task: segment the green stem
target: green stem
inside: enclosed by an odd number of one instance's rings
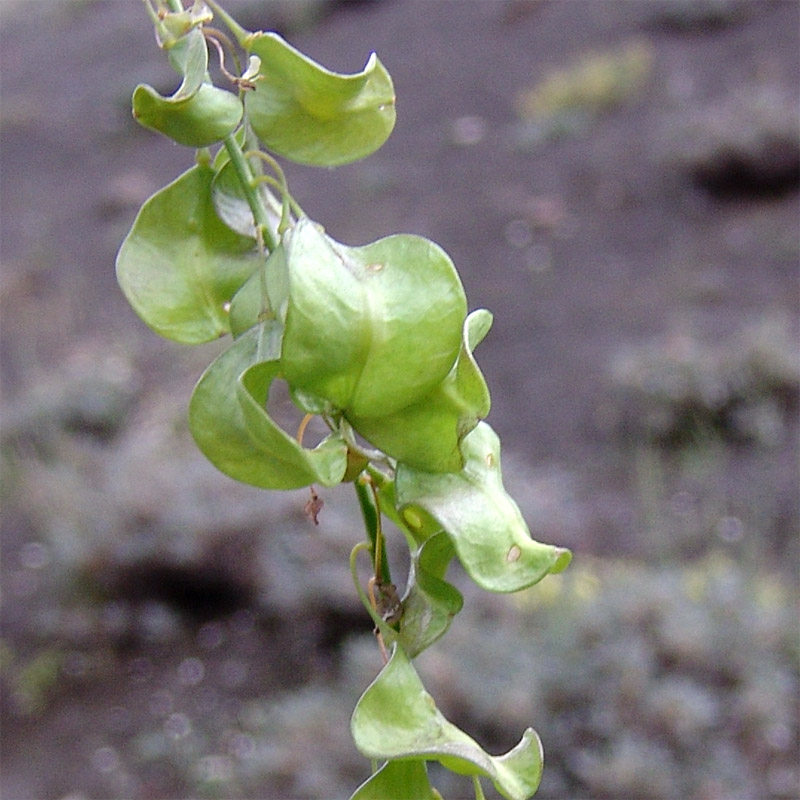
[[[146,8],[146,11],[152,22],[158,31],[161,24],[161,20],[159,18],[157,13],[151,4],[150,0],[143,0],[144,4]]]
[[[268,214],[255,185],[252,171],[240,147],[233,134],[229,134],[224,140],[224,145],[232,163],[249,206],[253,215],[256,227],[260,230],[265,247],[271,252],[277,247],[278,242],[270,226]]]
[[[380,513],[375,490],[367,473],[363,473],[354,481],[354,486],[373,554],[373,562],[377,565],[376,576],[385,585],[391,584],[391,577],[385,547],[385,542],[382,532]]]
[[[267,176],[260,176],[255,179],[255,183],[267,182],[277,188],[281,194],[282,211],[281,222],[279,229],[279,234],[291,225],[290,215],[292,211],[299,217],[306,216],[302,209],[289,192],[288,185],[284,171],[276,159],[259,149],[245,151],[245,158],[259,158],[271,168],[278,179]]]
[[[372,485],[380,493],[382,513],[396,525],[405,538],[411,551],[416,551],[421,543],[415,536],[397,509],[393,481],[393,477],[388,476],[373,463],[369,463],[365,469],[372,479]]]
[[[184,8],[181,0],[167,0],[167,3],[171,11],[175,13],[180,13],[184,11]]]
[[[231,32],[240,46],[245,47],[245,41],[253,34],[246,30],[217,3],[213,0],[206,0],[207,4],[222,21]]]
[[[367,612],[375,624],[377,630],[381,632],[387,647],[396,639],[397,632],[388,625],[381,617],[373,607],[366,592],[362,586],[358,575],[357,560],[359,553],[363,551],[370,552],[370,545],[366,542],[358,542],[351,551],[350,560],[350,569],[353,582],[359,597]]]
[[[264,184],[271,186],[281,192],[281,219],[277,231],[279,235],[292,226],[290,198],[285,192],[285,186],[280,183],[275,177],[268,175],[259,175],[254,178],[254,184],[257,186]]]

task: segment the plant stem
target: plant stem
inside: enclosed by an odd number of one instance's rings
[[[251,32],[246,30],[221,7],[213,0],[206,0],[207,4],[229,29],[240,46],[244,47],[244,43],[251,34]]]
[[[255,225],[261,232],[262,239],[267,250],[271,252],[276,248],[278,243],[275,235],[270,227],[268,214],[255,185],[252,171],[233,133],[224,138],[224,145],[232,163],[254,218]]]
[[[161,25],[161,21],[159,18],[157,13],[151,4],[150,0],[143,0],[147,13],[151,20],[151,21],[158,30],[158,26]]]
[[[379,579],[381,583],[386,585],[391,584],[391,577],[385,547],[385,542],[382,532],[380,513],[373,484],[368,474],[363,473],[354,481],[354,486],[373,554],[373,562],[375,566],[375,577]]]
[[[369,552],[371,548],[367,542],[358,542],[351,551],[350,560],[350,566],[351,574],[356,591],[365,609],[375,624],[376,628],[381,634],[385,644],[390,644],[395,640],[397,633],[381,617],[373,606],[366,592],[362,586],[359,579],[357,565],[357,559],[360,552],[364,551]]]

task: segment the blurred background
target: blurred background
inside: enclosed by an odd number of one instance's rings
[[[472,306],[492,309],[496,326],[476,353],[494,395],[490,421],[504,441],[504,476],[536,538],[574,549],[571,569],[516,597],[482,595],[453,571],[467,602],[448,636],[419,659],[420,672],[443,712],[496,753],[512,747],[528,724],[539,730],[547,758],[540,798],[734,800],[800,797],[798,582],[798,261],[800,6],[793,0],[391,0],[229,0],[227,6],[249,29],[275,29],[332,70],[357,71],[375,49],[396,81],[398,124],[385,148],[361,163],[326,172],[287,165],[293,195],[336,239],[356,245],[399,231],[431,237],[452,254]],[[304,517],[305,493],[272,494],[237,485],[204,462],[188,436],[185,411],[194,381],[223,344],[187,348],[159,340],[131,313],[115,283],[114,254],[143,200],[192,164],[193,153],[134,125],[129,95],[140,80],[170,94],[176,85],[141,4],[130,0],[3,0],[0,4],[2,395],[2,797],[11,800],[138,798],[346,798],[370,771],[349,740],[348,718],[356,699],[380,668],[380,657],[347,572],[347,555],[361,535],[357,507],[346,487],[326,492],[319,528]],[[446,798],[469,796],[470,783],[433,769],[434,779]]]

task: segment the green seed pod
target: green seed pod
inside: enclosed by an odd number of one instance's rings
[[[133,116],[142,126],[163,134],[180,144],[196,148],[208,146],[220,141],[234,131],[241,121],[243,110],[242,103],[236,95],[204,82],[192,96],[180,98],[164,98],[148,85],[142,84],[137,87],[133,96]]]
[[[395,123],[395,100],[393,84],[388,72],[373,53],[360,73],[342,74],[328,70],[295,49],[277,34],[258,32],[242,42],[248,53],[258,56],[261,62],[259,78],[254,91],[248,92],[245,98],[249,119],[258,138],[271,150],[295,162],[319,166],[335,166],[361,159],[378,149],[388,137]]]

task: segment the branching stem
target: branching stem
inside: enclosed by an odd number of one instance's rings
[[[251,149],[244,154],[248,158],[258,158],[267,164],[274,172],[277,178],[269,176],[258,176],[255,180],[256,184],[265,182],[280,190],[282,203],[282,217],[279,233],[291,224],[289,209],[298,217],[302,217],[306,214],[289,191],[285,173],[277,160],[270,155],[258,149]]]
[[[351,551],[350,560],[351,574],[355,588],[363,605],[375,624],[376,635],[380,646],[384,662],[388,661],[388,653],[386,649],[386,642],[392,643],[396,637],[396,633],[379,614],[377,609],[370,600],[359,579],[357,565],[358,554],[363,551],[371,552],[371,546],[366,542],[358,542]]]
[[[208,30],[204,30],[206,41],[214,45],[219,57],[219,66],[220,70],[226,78],[238,88],[242,87],[242,79],[236,75],[229,72],[225,65],[225,54],[222,45],[217,37]],[[237,65],[237,72],[240,72],[240,65]],[[222,32],[215,31],[215,35]]]
[[[265,248],[270,252],[276,248],[278,243],[275,235],[271,229],[268,215],[254,182],[254,177],[250,166],[233,134],[229,134],[224,140],[224,145],[232,163],[242,189],[254,218],[256,228],[260,229]]]
[[[207,4],[222,21],[231,32],[238,43],[242,46],[251,33],[245,29],[222,8],[213,0],[206,0]],[[170,2],[180,2],[180,0],[170,0]]]
[[[143,0],[147,13],[155,27],[157,31],[161,23],[159,16],[152,4],[151,0]]]

